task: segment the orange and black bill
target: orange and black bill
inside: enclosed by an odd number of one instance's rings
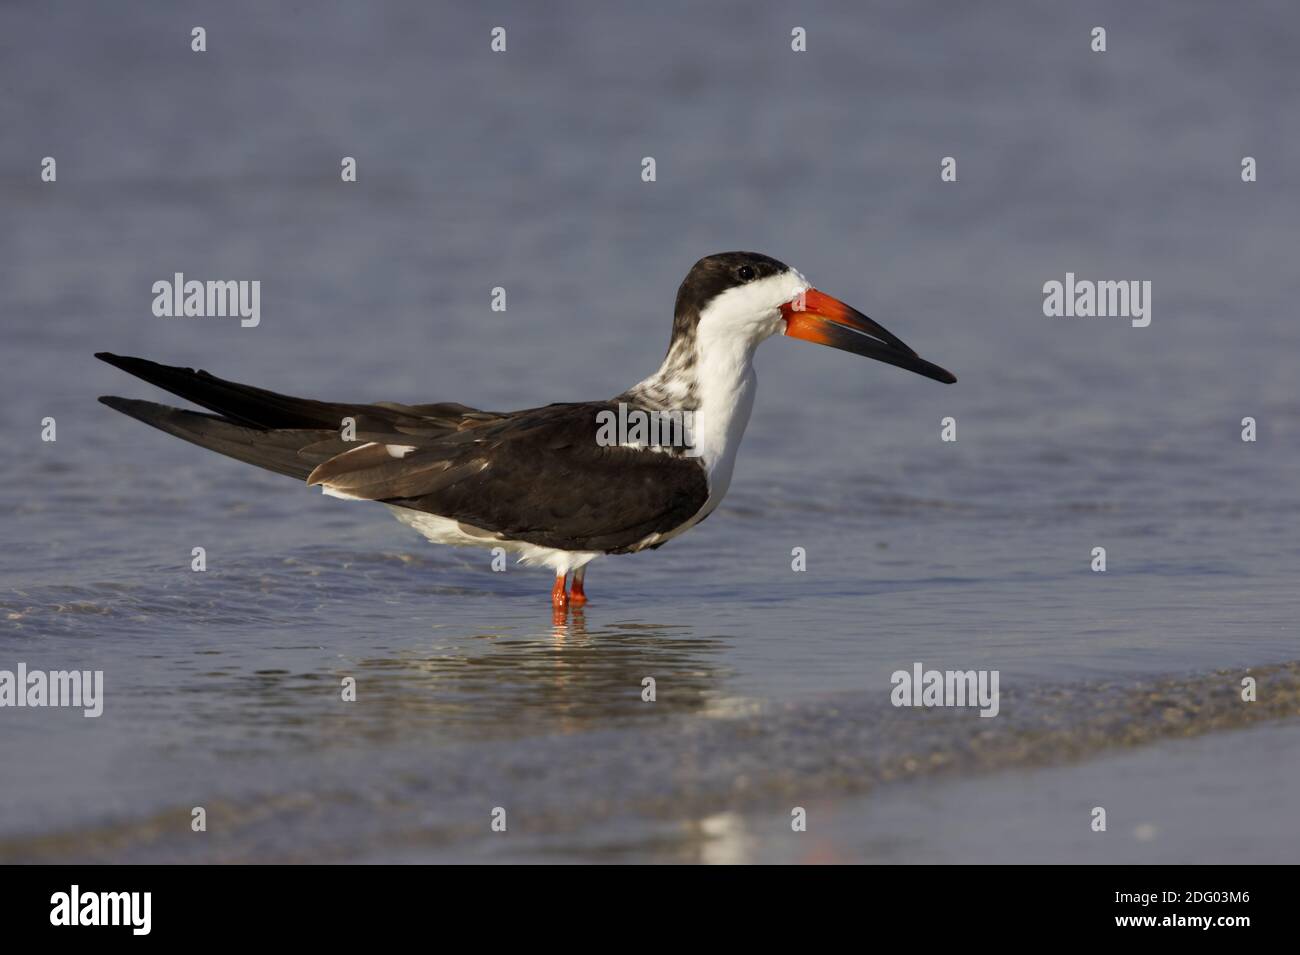
[[[780,308],[786,322],[785,335],[868,357],[906,369],[943,383],[955,383],[956,377],[945,369],[922,359],[905,343],[873,320],[842,302],[815,289],[808,289],[804,295]]]

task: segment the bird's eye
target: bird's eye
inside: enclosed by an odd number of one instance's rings
[[[743,265],[738,269],[737,274],[742,281],[750,281],[755,277],[756,273],[753,267],[747,265]]]

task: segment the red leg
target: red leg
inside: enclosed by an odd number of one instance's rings
[[[570,603],[575,606],[581,606],[586,604],[588,599],[585,593],[584,587],[585,575],[585,567],[574,571],[571,589],[569,595]]]
[[[566,579],[566,574],[557,574],[554,586],[552,592],[552,604],[554,609],[561,610],[566,608],[568,604],[568,600],[565,589]]]

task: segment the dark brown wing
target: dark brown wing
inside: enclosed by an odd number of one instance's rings
[[[708,498],[707,478],[699,460],[662,452],[597,445],[597,413],[618,410],[611,402],[552,405],[511,414],[409,450],[378,445],[354,449],[319,466],[309,479],[342,494],[374,500],[442,516],[513,539],[559,549],[622,552],[639,549],[646,538],[675,529],[696,514]]]
[[[453,403],[416,405],[322,402],[297,398],[221,379],[203,371],[162,365],[147,360],[101,353],[97,357],[214,412],[207,414],[107,395],[101,402],[175,436],[245,462],[320,485],[342,495],[378,501],[442,516],[509,538],[561,549],[621,552],[638,549],[648,536],[672,531],[695,515],[708,499],[707,478],[698,460],[661,452],[598,446],[596,415],[601,410],[618,411],[614,403],[559,404],[513,413],[486,412]],[[355,441],[345,442],[339,433],[345,416],[355,421]]]
[[[101,397],[100,402],[179,438],[251,464],[304,481],[317,465],[369,442],[396,442],[406,445],[428,445],[501,419],[502,415],[452,403],[417,405],[322,402],[294,397],[222,379],[200,370],[164,365],[138,358],[99,352],[96,357],[218,414],[205,414],[146,401],[110,396]],[[344,419],[352,419],[351,442],[342,440]]]

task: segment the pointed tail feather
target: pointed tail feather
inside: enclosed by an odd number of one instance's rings
[[[330,456],[326,451],[302,455],[299,450],[320,442],[335,433],[319,429],[292,429],[271,431],[239,424],[218,416],[184,410],[146,401],[103,395],[98,400],[105,405],[161,430],[197,445],[250,464],[304,481],[315,466]]]
[[[99,352],[96,357],[152,384],[210,410],[236,423],[266,429],[278,428],[301,429],[322,428],[336,430],[340,424],[340,419],[358,406],[330,403],[298,398],[221,379],[204,371],[159,364],[145,359]]]

